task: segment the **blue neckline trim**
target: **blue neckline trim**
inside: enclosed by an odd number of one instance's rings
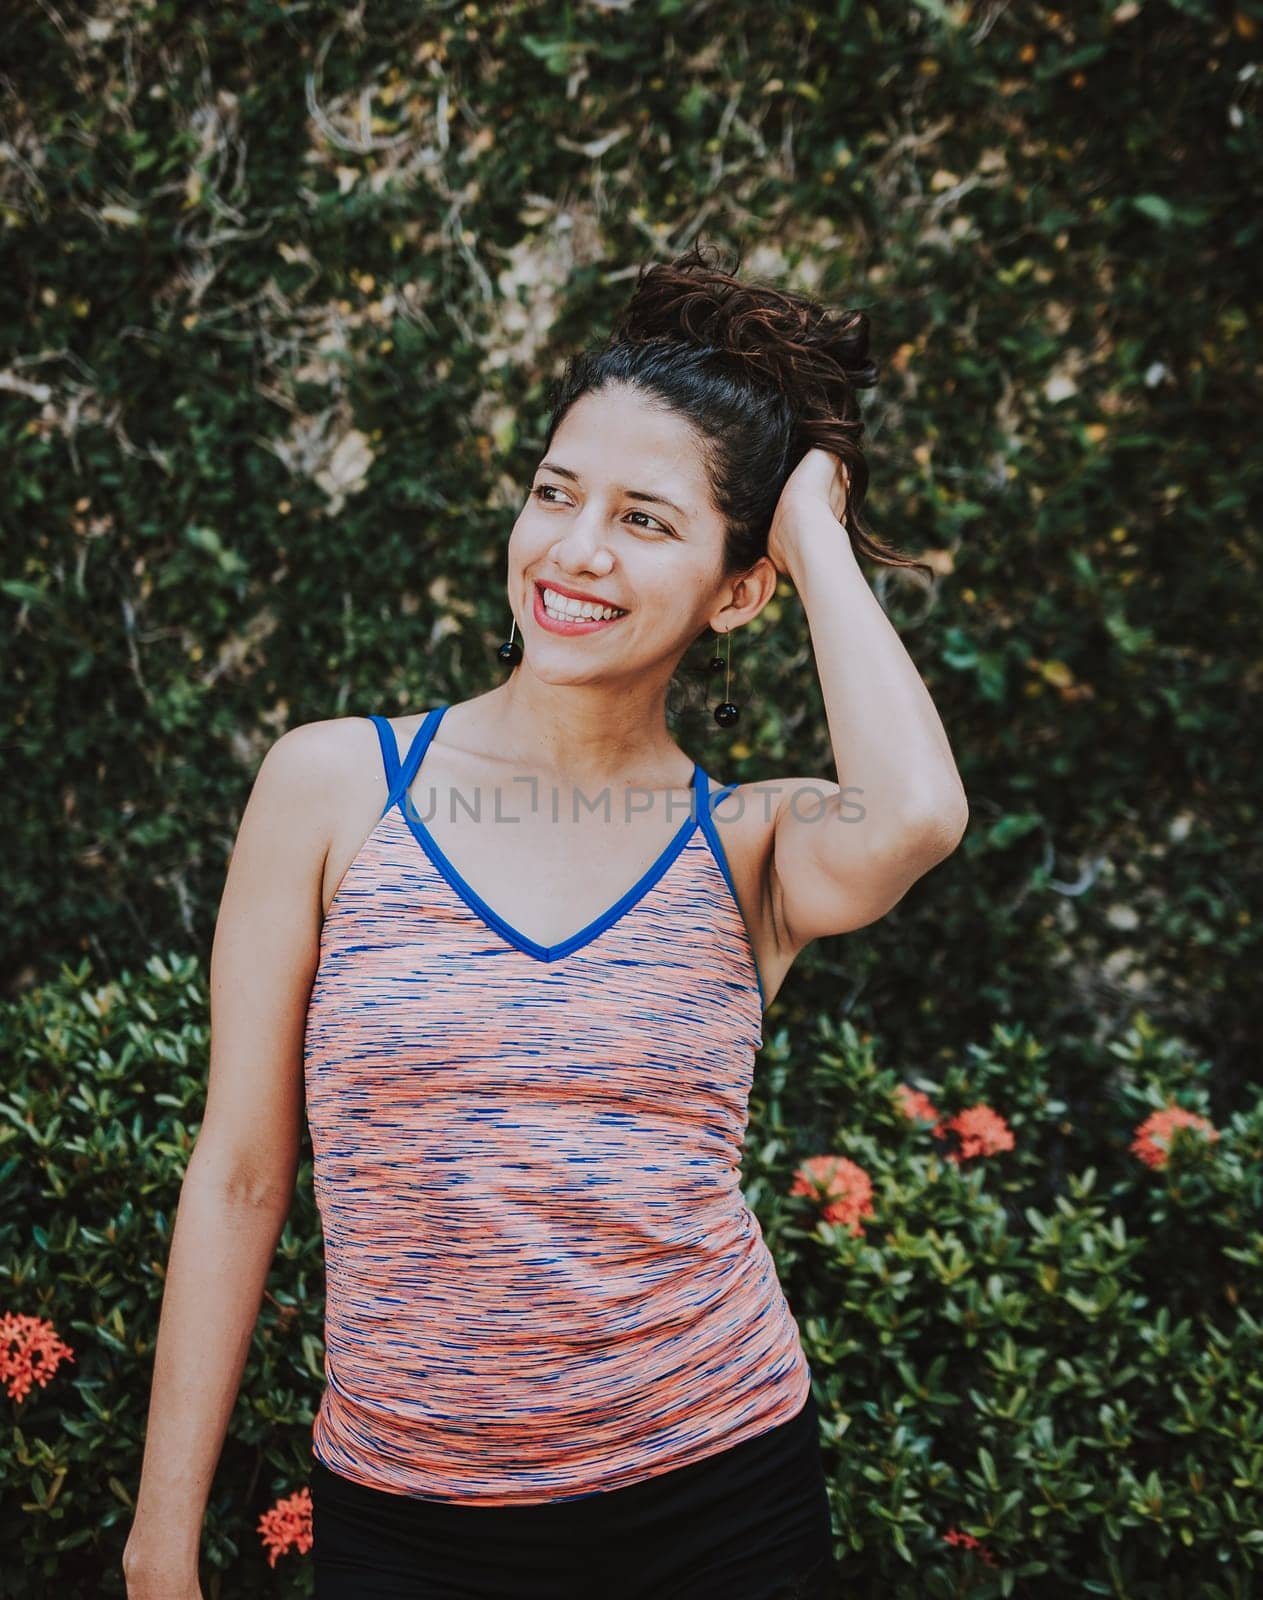
[[[713,808],[738,786],[734,783],[713,791],[707,774],[695,760],[691,779],[692,813],[639,880],[604,913],[559,945],[545,946],[527,937],[502,917],[463,878],[428,829],[406,806],[406,797],[434,733],[450,703],[441,703],[425,715],[401,764],[390,721],[379,715],[371,715],[380,741],[389,790],[381,818],[396,805],[412,835],[464,905],[511,944],[539,960],[551,961],[569,954],[596,939],[632,908],[662,877],[699,827],[724,879],[743,926],[762,1011],[766,1011],[767,1001],[752,938],[738,898],[725,849],[713,818]]]
[[[565,940],[548,947],[528,937],[501,916],[464,879],[423,822],[406,803],[407,795],[437,726],[448,707],[446,703],[434,708],[421,723],[405,758],[396,771],[382,815],[397,805],[409,830],[457,896],[487,924],[520,950],[544,962],[559,959],[595,940],[644,897],[670,867],[696,829],[700,818],[706,815],[707,784],[705,772],[695,760],[691,780],[692,799],[689,816],[642,876],[606,911]]]

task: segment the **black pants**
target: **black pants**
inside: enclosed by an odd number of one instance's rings
[[[837,1600],[837,1582],[815,1399],[811,1393],[797,1417],[705,1459],[617,1489],[568,1500],[496,1507],[438,1501],[372,1489],[342,1477],[313,1458],[311,1481],[315,1600]]]

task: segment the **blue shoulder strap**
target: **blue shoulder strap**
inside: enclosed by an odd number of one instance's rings
[[[699,818],[699,825],[726,882],[733,901],[740,913],[741,909],[726,852],[713,816],[714,808],[740,785],[735,782],[721,788],[712,787],[709,775],[705,775],[705,781]],[[753,941],[749,940],[751,959],[755,971],[761,1000],[766,1010],[766,994],[753,949]]]
[[[707,775],[708,788],[706,812],[706,820],[713,828],[713,811],[721,802],[740,785],[736,782],[722,787],[711,787],[711,781]]]
[[[392,727],[386,718],[377,714],[371,714],[370,719],[376,729],[381,747],[388,794],[392,795],[400,773],[400,765],[397,742]],[[383,808],[383,816],[392,802],[388,802],[387,806]]]
[[[432,709],[422,720],[402,761],[399,757],[397,740],[387,718],[374,714],[370,718],[377,730],[382,752],[388,795],[380,816],[383,816],[407,794],[435,729],[447,706],[443,704]]]

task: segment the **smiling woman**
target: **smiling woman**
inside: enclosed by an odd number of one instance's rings
[[[538,470],[506,543],[506,592],[521,643],[506,681],[486,693],[401,716],[338,717],[290,730],[264,760],[231,860],[212,956],[211,1089],[194,1163],[212,1193],[281,1194],[292,1181],[304,1098],[326,1254],[325,1382],[313,1427],[313,1553],[316,1600],[377,1596],[762,1600],[833,1593],[832,1534],[809,1361],[760,1226],[739,1187],[743,1144],[763,1016],[806,942],[878,918],[952,848],[963,824],[958,778],[930,698],[855,563],[856,552],[910,566],[860,527],[864,470],[855,390],[873,380],[864,320],[720,272],[698,251],[644,272],[612,341],[573,360],[560,382]],[[693,639],[742,627],[766,607],[781,576],[792,577],[808,614],[838,775],[721,785],[671,737],[664,706],[672,675]],[[200,1268],[182,1241],[171,1255],[181,1296]],[[239,1318],[223,1331],[222,1372],[248,1341]]]

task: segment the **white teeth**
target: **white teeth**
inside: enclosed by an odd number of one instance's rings
[[[597,605],[591,602],[579,601],[563,596],[544,586],[542,593],[545,612],[558,620],[607,620],[626,613],[618,608]]]

